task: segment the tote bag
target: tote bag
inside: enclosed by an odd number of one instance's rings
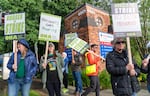
[[[86,75],[91,74],[96,72],[96,64],[91,64],[93,65],[87,65],[86,68]]]

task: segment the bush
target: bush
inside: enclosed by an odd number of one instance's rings
[[[90,81],[88,77],[87,75],[86,77],[85,70],[83,67],[81,74],[83,87],[88,87],[90,85]]]
[[[102,71],[99,75],[99,77],[101,89],[111,88],[110,76],[106,70]],[[90,85],[90,81],[88,77],[89,76],[86,76],[84,67],[81,72],[82,82],[83,87],[88,87]],[[74,81],[71,70],[70,69],[69,67],[69,72],[68,77],[69,85],[74,86],[75,86],[74,83]]]
[[[105,70],[103,70],[99,75],[99,77],[101,89],[104,89],[111,88],[111,84],[110,77],[109,73]]]
[[[147,75],[143,73],[142,72],[138,78],[139,81],[142,82],[146,82],[147,76]]]

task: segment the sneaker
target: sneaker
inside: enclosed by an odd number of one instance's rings
[[[81,96],[82,93],[76,92],[75,96]]]
[[[62,92],[65,93],[69,92],[70,91],[66,88],[62,88]]]

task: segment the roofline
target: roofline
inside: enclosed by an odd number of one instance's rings
[[[91,4],[85,3],[83,4],[72,11],[72,12],[65,16],[65,18],[69,17],[72,13],[76,12],[76,11],[84,6],[86,6],[86,5],[99,10],[103,11],[105,13],[109,14],[109,12],[106,12],[106,11],[95,6]]]

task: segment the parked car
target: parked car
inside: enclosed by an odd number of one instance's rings
[[[8,78],[9,73],[10,71],[7,67],[7,63],[9,59],[9,58],[12,54],[12,52],[8,53],[5,53],[0,55],[0,64],[1,68],[0,66],[0,71],[2,71],[2,76],[3,80],[7,80]]]

